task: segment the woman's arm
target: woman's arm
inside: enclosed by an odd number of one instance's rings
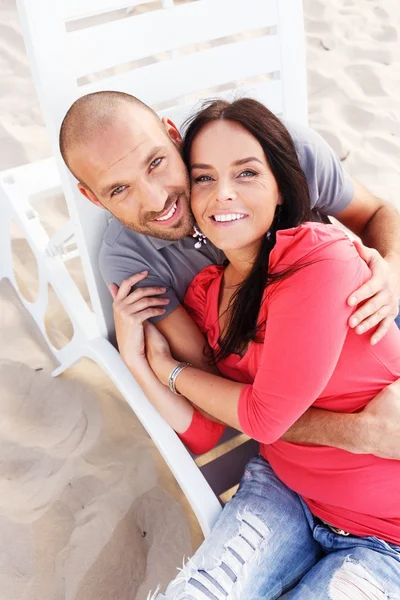
[[[132,351],[125,361],[129,369],[150,401],[165,420],[176,432],[191,452],[196,455],[202,454],[210,450],[217,444],[225,429],[225,425],[209,419],[203,413],[199,411],[182,395],[177,395],[170,391],[168,387],[162,384],[151,369],[147,360],[144,356],[136,356],[132,361]],[[146,337],[158,338],[159,342],[168,346],[165,340],[156,330],[154,325],[145,323]]]
[[[146,275],[142,273],[135,275],[124,281],[120,288],[116,286],[109,286],[114,299],[113,308],[117,339],[121,355],[124,361],[146,395],[161,415],[178,434],[193,453],[198,454],[208,451],[217,443],[225,428],[222,424],[214,423],[198,412],[186,398],[173,393],[158,380],[148,363],[145,352],[144,332],[146,328],[149,336],[153,333],[152,337],[164,351],[169,350],[168,342],[164,338],[147,319],[162,314],[164,309],[151,302],[153,294],[160,294],[160,288],[139,288],[130,294],[131,287]]]
[[[308,257],[312,262],[276,285],[269,299],[268,317],[262,359],[253,385],[239,384],[192,368],[183,370],[177,378],[176,388],[192,402],[226,423],[265,443],[271,443],[279,439],[319,396],[331,377],[341,352],[348,329],[347,322],[352,310],[345,302],[354,285],[363,284],[367,276],[357,253],[349,240],[341,240],[329,246],[328,252],[325,246]],[[172,358],[157,361],[154,365],[150,356],[151,365],[164,382],[175,364]]]

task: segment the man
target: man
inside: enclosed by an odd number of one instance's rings
[[[145,270],[150,274],[143,283],[147,286],[166,287],[169,304],[165,314],[153,320],[169,342],[174,355],[204,369],[210,368],[205,358],[197,355],[198,340],[201,335],[181,304],[187,285],[204,266],[224,260],[222,254],[209,243],[196,248],[193,233],[194,222],[189,205],[190,184],[187,171],[180,154],[181,135],[169,118],[160,120],[151,109],[132,96],[116,92],[99,92],[81,98],[72,105],[63,122],[60,134],[60,149],[66,164],[79,181],[78,187],[82,194],[95,204],[105,208],[113,215],[105,234],[100,254],[100,265],[106,284],[119,286],[133,274]],[[349,323],[360,334],[379,324],[371,338],[372,345],[380,340],[397,314],[400,291],[400,216],[394,208],[373,196],[362,185],[351,180],[330,148],[315,132],[298,126],[288,125],[307,179],[313,208],[323,215],[333,215],[375,250],[360,247],[360,253],[372,269],[372,279],[349,298],[350,305],[359,305]],[[388,458],[400,458],[399,427],[400,390],[397,384],[386,390],[364,410],[356,430],[347,415],[335,414],[311,408],[283,437],[285,441],[333,446],[353,452],[371,453]],[[136,306],[152,315],[152,307],[159,305],[158,299],[145,291]],[[114,307],[117,337],[121,342],[125,333],[118,320],[118,302]],[[190,325],[192,333],[191,337],[182,334]]]

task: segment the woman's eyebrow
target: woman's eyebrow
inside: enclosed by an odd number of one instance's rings
[[[261,164],[263,164],[263,163],[260,159],[256,157],[251,156],[245,158],[239,159],[237,160],[232,163],[233,166],[239,166],[245,164],[249,162],[253,162],[255,161]],[[213,167],[214,166],[208,164],[202,163],[194,163],[191,165],[191,169],[212,169]]]
[[[235,166],[239,166],[244,164],[248,162],[257,162],[261,164],[263,164],[261,160],[259,158],[252,156],[241,159],[237,159],[239,160],[233,162],[234,167]]]

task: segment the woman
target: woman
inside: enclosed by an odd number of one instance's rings
[[[276,598],[289,589],[288,598],[400,598],[400,463],[366,455],[357,455],[333,448],[301,446],[277,440],[311,406],[333,411],[354,413],[362,409],[380,390],[400,377],[400,333],[395,325],[381,342],[373,347],[346,325],[352,310],[345,301],[353,289],[369,280],[370,272],[345,234],[335,227],[312,222],[307,184],[288,132],[277,118],[258,102],[246,98],[232,103],[216,100],[192,119],[185,137],[184,156],[192,178],[192,210],[202,232],[227,255],[227,267],[210,266],[197,276],[186,294],[185,305],[207,338],[214,361],[222,376],[203,372],[174,360],[163,337],[146,322],[146,358],[143,341],[120,350],[144,389],[159,386],[159,409],[193,452],[204,452],[216,444],[226,423],[261,441],[260,456],[249,462],[237,494],[224,510],[216,526],[188,566],[168,588],[165,598]]]

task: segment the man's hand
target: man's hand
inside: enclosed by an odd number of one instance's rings
[[[143,326],[146,320],[152,317],[163,314],[165,310],[164,306],[170,301],[166,298],[154,297],[166,292],[166,288],[155,287],[139,288],[131,292],[132,287],[147,276],[149,272],[145,271],[141,273],[133,275],[129,278],[123,281],[120,287],[115,284],[110,284],[109,289],[114,299],[113,306],[113,310],[118,346],[121,355],[124,360],[129,366],[133,367],[139,357],[145,358],[145,347]]]
[[[358,241],[354,243],[361,257],[368,265],[372,273],[371,279],[351,295],[348,299],[349,306],[354,306],[360,303],[366,302],[350,317],[349,324],[358,334],[362,334],[379,324],[371,339],[371,344],[375,344],[383,338],[398,313],[399,307],[400,285],[400,269],[393,266],[380,255],[376,250],[367,247]]]
[[[366,407],[359,415],[362,425],[366,427],[366,446],[363,453],[368,453],[383,458],[400,460],[400,379],[380,392]]]

